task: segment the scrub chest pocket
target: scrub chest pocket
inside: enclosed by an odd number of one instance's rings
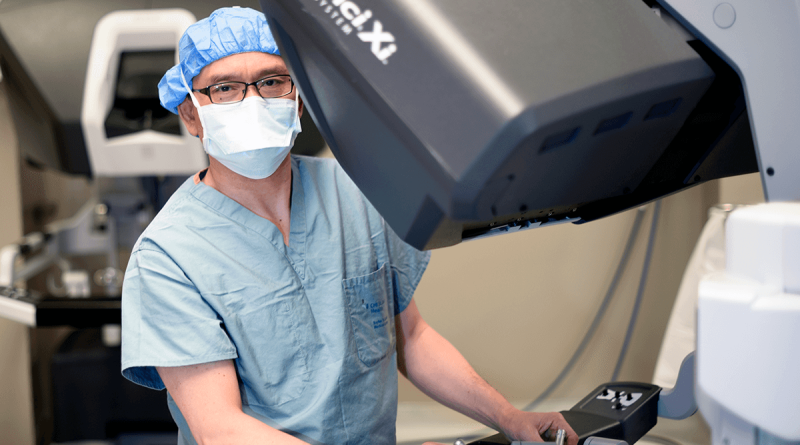
[[[351,323],[360,360],[367,366],[373,366],[394,351],[395,343],[393,303],[389,293],[388,268],[385,263],[376,271],[367,275],[342,280],[342,285],[348,300]]]

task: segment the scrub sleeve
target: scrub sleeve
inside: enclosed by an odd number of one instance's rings
[[[122,362],[123,375],[131,381],[150,388],[161,390],[165,387],[154,366],[174,367],[237,358],[236,349],[224,330],[221,320],[179,268],[169,257],[154,246],[142,245],[132,255],[124,278],[125,296],[122,303],[124,331],[127,337],[125,347],[130,349],[128,356],[136,357],[136,360]]]

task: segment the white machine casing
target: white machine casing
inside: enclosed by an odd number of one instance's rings
[[[104,177],[192,174],[206,167],[207,161],[200,140],[189,134],[181,124],[181,136],[161,133],[149,130],[112,138],[108,138],[104,129],[104,121],[113,105],[116,77],[121,53],[125,51],[146,51],[175,50],[177,64],[179,39],[187,27],[197,20],[192,13],[183,9],[141,10],[117,11],[108,14],[99,20],[94,30],[85,83],[81,121],[93,176]],[[101,104],[101,106],[89,106],[85,104]]]
[[[748,445],[776,441],[800,441],[800,203],[769,203],[756,206],[740,208],[732,212],[726,223],[726,270],[708,276],[701,281],[699,289],[697,332],[697,369],[696,394],[698,405],[712,430],[712,443],[716,445]]]
[[[796,125],[800,118],[800,60],[797,50],[800,45],[800,0],[780,0],[765,2],[746,0],[659,0],[660,4],[693,34],[709,46],[739,74],[745,92],[747,107],[767,205],[735,210],[726,224],[726,272],[707,276],[700,284],[697,319],[697,364],[696,397],[701,412],[709,423],[714,445],[800,442],[800,270],[800,203],[800,181],[797,176],[800,166]]]
[[[796,174],[800,169],[800,156],[795,155],[798,144],[796,125],[800,118],[800,84],[797,80],[800,72],[800,57],[797,52],[800,45],[800,0],[755,1],[751,0],[658,0],[671,14],[726,61],[739,74],[746,96],[748,115],[752,130],[765,194],[767,201],[783,201],[800,200],[800,187]]]

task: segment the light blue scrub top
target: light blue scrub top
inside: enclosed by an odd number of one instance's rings
[[[157,390],[165,387],[153,366],[182,366],[234,358],[245,413],[310,443],[341,444],[392,444],[396,442],[397,377],[394,317],[406,308],[429,260],[429,253],[417,251],[398,238],[334,160],[292,156],[291,230],[288,248],[278,228],[211,187],[190,178],[169,201],[136,243],[124,279],[122,302],[122,373],[131,381]],[[169,408],[180,430],[179,443],[196,443],[179,409],[168,394]]]

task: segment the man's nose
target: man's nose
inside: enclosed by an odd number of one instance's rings
[[[246,91],[245,98],[250,97],[261,97],[256,86],[257,85],[251,84],[246,86]]]

